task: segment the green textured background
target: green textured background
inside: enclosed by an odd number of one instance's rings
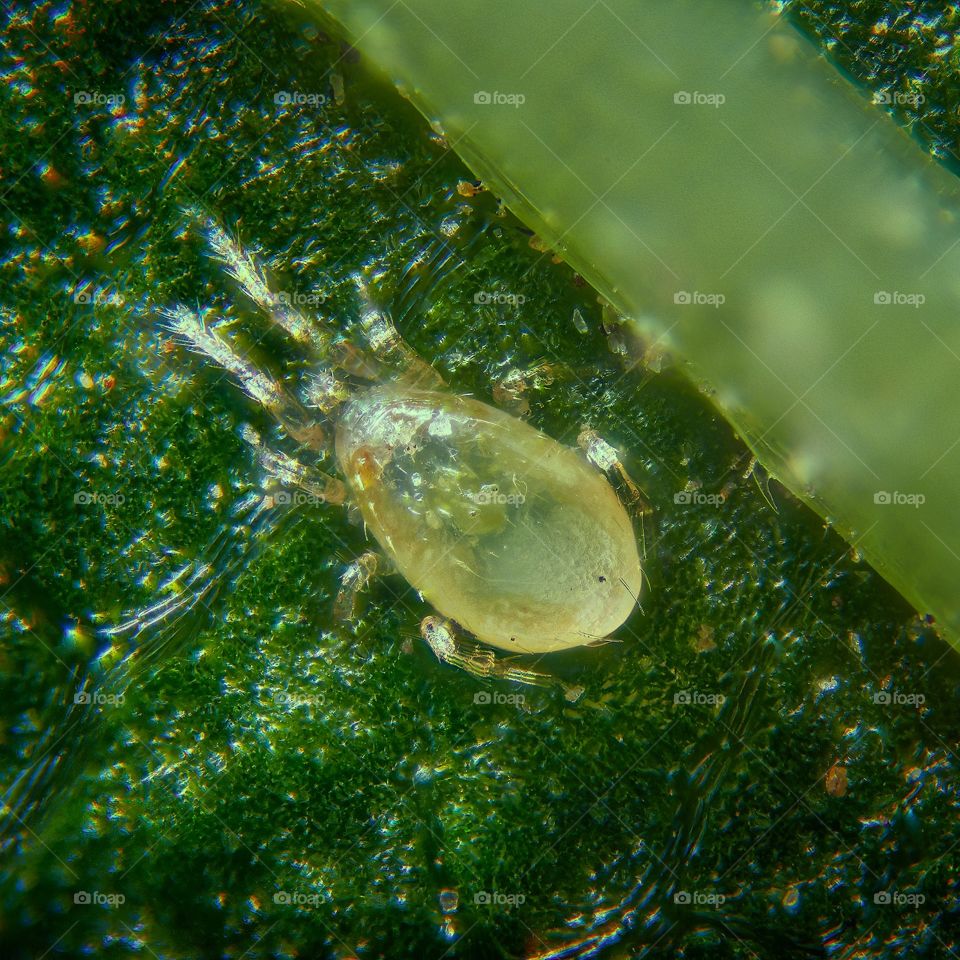
[[[525,956],[561,943],[564,923],[616,904],[638,883],[643,906],[623,950],[693,957],[950,955],[957,937],[957,655],[831,531],[774,483],[772,510],[730,430],[678,374],[624,370],[605,339],[594,293],[530,246],[528,233],[487,195],[465,200],[455,186],[470,175],[409,107],[372,77],[353,51],[288,5],[78,3],[5,6],[0,266],[0,615],[0,766],[6,791],[0,885],[0,951],[6,956],[310,957]],[[196,201],[214,211],[268,261],[284,287],[318,297],[326,314],[354,316],[349,274],[376,260],[400,329],[458,390],[488,397],[491,381],[510,367],[548,358],[570,373],[532,398],[534,424],[570,443],[586,420],[621,449],[656,510],[648,531],[649,592],[617,644],[548,659],[548,666],[588,691],[574,708],[550,691],[525,691],[525,705],[475,703],[476,692],[500,692],[438,665],[415,635],[423,608],[402,581],[378,583],[357,630],[331,623],[331,596],[341,565],[364,548],[362,532],[341,510],[301,507],[254,537],[235,510],[258,486],[258,472],[235,432],[242,421],[268,425],[230,383],[186,351],[165,349],[155,310],[179,300],[215,304],[235,316],[257,361],[295,381],[303,361],[243,306],[180,212]],[[171,574],[201,559],[217,537],[261,547],[180,630],[105,656],[95,627],[157,600]],[[870,27],[892,4],[810,5],[793,11],[813,32],[848,43],[842,65],[870,84],[928,62],[906,23],[877,36]],[[672,498],[690,482],[727,497],[720,506],[682,507]],[[930,143],[954,142],[955,109],[925,117]],[[941,65],[927,103],[955,100],[955,75]],[[277,106],[278,91],[324,94],[323,108]],[[80,90],[127,97],[123,111],[73,101]],[[723,707],[673,705],[680,691],[727,696]],[[478,291],[522,294],[520,306],[476,307]],[[725,895],[721,907],[674,904],[676,891]],[[828,794],[824,775],[840,763],[850,780],[844,796]],[[81,683],[123,704],[72,705]],[[925,896],[923,905],[873,903],[878,891]],[[484,890],[526,899],[511,908],[474,902]],[[126,898],[115,906],[73,903],[78,891]],[[81,492],[123,496],[123,504],[75,504]],[[875,702],[881,692],[924,698],[922,706]],[[278,891],[311,903],[275,903]]]

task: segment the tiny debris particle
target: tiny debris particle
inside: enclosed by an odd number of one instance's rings
[[[475,181],[459,181],[457,185],[457,190],[458,194],[464,197],[471,198],[484,191],[486,189],[480,180]]]
[[[101,253],[106,246],[106,241],[104,237],[92,231],[78,238],[77,243],[85,254],[90,255]]]
[[[453,889],[445,889],[440,891],[439,898],[441,910],[446,914],[453,913],[457,911],[459,904],[459,896],[457,891]]]
[[[49,187],[55,189],[59,189],[66,186],[67,181],[54,166],[48,163],[42,165],[40,176],[41,180]]]
[[[433,437],[444,437],[451,436],[453,428],[450,417],[442,413],[434,416],[431,420],[428,427],[428,434]]]
[[[794,912],[798,906],[800,901],[800,894],[799,887],[795,885],[786,891],[782,899],[782,905],[788,912]]]
[[[701,624],[698,629],[698,633],[694,641],[694,648],[698,653],[708,652],[716,649],[716,644],[714,638],[715,632],[713,627],[707,624]]]
[[[839,763],[831,767],[827,772],[825,778],[825,788],[827,793],[831,796],[842,797],[847,793],[848,783],[848,776],[846,767]]]
[[[344,104],[346,99],[343,75],[338,70],[331,75],[331,85],[334,95],[335,102],[339,107]]]

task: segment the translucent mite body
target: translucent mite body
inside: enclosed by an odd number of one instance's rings
[[[450,394],[389,385],[368,390],[349,401],[336,428],[337,458],[368,527],[400,572],[433,607],[485,643],[517,653],[549,652],[605,638],[628,619],[641,585],[640,564],[631,520],[606,480],[577,454],[508,414],[479,401]]]
[[[641,567],[632,520],[597,465],[625,485],[632,500],[639,495],[612,448],[587,428],[579,438],[585,457],[494,406],[449,392],[439,375],[401,339],[388,317],[368,300],[364,281],[357,280],[363,305],[359,325],[366,351],[337,336],[332,325],[304,317],[284,295],[272,294],[264,270],[213,221],[205,220],[212,251],[256,306],[311,354],[317,369],[299,398],[242,356],[221,329],[182,305],[164,313],[170,327],[187,345],[229,372],[301,447],[295,457],[266,446],[250,426],[241,431],[272,480],[332,504],[353,501],[380,550],[368,552],[347,568],[335,606],[337,616],[355,617],[359,592],[381,568],[401,574],[439,614],[424,617],[420,632],[440,659],[482,676],[498,676],[528,683],[547,683],[549,677],[494,656],[490,646],[519,655],[544,653],[604,640],[630,617],[641,588]],[[320,471],[312,464],[328,451],[332,441],[343,480]],[[169,615],[179,601],[156,605],[120,629]],[[523,391],[523,371],[512,370],[510,397]],[[482,646],[459,638],[458,627],[472,635]]]

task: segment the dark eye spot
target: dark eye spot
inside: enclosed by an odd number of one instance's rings
[[[606,581],[606,577],[601,575],[598,579],[600,581],[598,582],[605,583]]]
[[[512,642],[516,642],[516,638],[515,637],[511,637],[510,640]]]

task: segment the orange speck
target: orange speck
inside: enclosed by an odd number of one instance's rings
[[[372,451],[367,447],[360,447],[354,453],[352,459],[352,468],[362,486],[365,487],[378,478],[380,470]]]
[[[825,778],[825,788],[827,793],[832,796],[841,797],[846,794],[848,787],[848,776],[846,767],[839,763],[831,767],[827,772]]]
[[[59,189],[65,186],[67,181],[52,164],[46,164],[41,176],[42,181],[49,186],[55,189]]]
[[[462,196],[470,198],[475,196],[485,190],[484,185],[479,181],[460,181],[457,185],[457,192]]]
[[[694,647],[697,652],[707,652],[716,649],[715,634],[714,628],[707,624],[700,624],[697,635],[694,641]]]
[[[529,246],[537,252],[547,252],[549,248],[545,242],[537,235],[532,235],[529,240]]]
[[[93,231],[78,238],[78,243],[85,254],[89,255],[99,253],[106,247],[106,239]]]
[[[116,383],[116,378],[112,375],[108,375],[103,378],[102,385],[104,392],[109,393],[115,387]]]

